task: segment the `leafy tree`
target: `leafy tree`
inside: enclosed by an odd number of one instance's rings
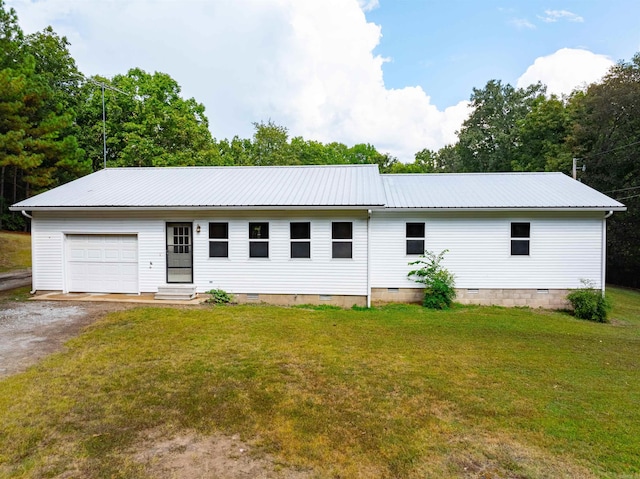
[[[233,165],[237,166],[252,165],[252,143],[250,139],[241,139],[236,135],[231,141],[224,139],[218,142],[214,141],[214,146],[217,150],[220,158],[220,164],[229,166]]]
[[[636,53],[630,62],[621,62],[612,67],[602,82],[591,85],[585,92],[574,95],[570,100],[570,109],[573,120],[570,140],[575,156],[585,161],[586,170],[580,177],[585,183],[622,201],[628,208],[627,212],[614,214],[608,221],[607,244],[607,281],[634,287],[640,287],[640,191],[640,53]]]
[[[516,122],[515,136],[517,140],[517,147],[514,152],[512,163],[512,170],[517,171],[570,171],[572,166],[572,153],[567,141],[571,123],[569,113],[563,101],[553,94],[550,98],[540,96],[534,99],[530,110],[525,117]]]
[[[518,146],[517,131],[518,122],[524,119],[531,109],[538,98],[544,97],[545,87],[540,84],[532,85],[524,89],[517,89],[508,84],[504,85],[499,81],[492,80],[487,83],[484,89],[473,89],[471,100],[473,110],[468,119],[464,122],[459,134],[459,141],[458,150],[463,171],[478,172],[511,171],[513,158]]]
[[[253,137],[253,145],[252,149],[253,157],[253,164],[258,166],[269,165],[282,165],[299,164],[299,159],[291,155],[290,146],[288,142],[288,131],[286,127],[279,126],[270,120],[266,123],[253,123],[255,130]]]
[[[73,85],[73,76],[78,73],[68,52],[66,39],[58,37],[49,29],[25,38],[18,25],[16,11],[4,9],[4,3],[0,0],[0,43],[3,47],[0,57],[0,201],[0,223],[10,221],[10,227],[17,228],[21,223],[21,217],[7,212],[7,205],[87,172],[86,165],[82,160],[82,152],[73,133],[73,110],[68,108],[72,105]]]
[[[100,83],[107,85],[105,92],[107,143],[107,164],[113,166],[189,166],[221,163],[219,152],[214,146],[208,127],[208,121],[204,113],[204,106],[193,99],[183,99],[180,95],[181,89],[177,82],[165,73],[150,74],[138,68],[133,68],[125,75],[117,75],[110,81],[101,77],[94,77],[82,87],[84,102],[78,116],[78,122],[81,126],[81,143],[91,157],[94,170],[102,167],[102,93]]]

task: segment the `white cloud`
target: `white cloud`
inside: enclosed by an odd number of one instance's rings
[[[379,7],[379,0],[358,0],[358,2],[363,11],[367,12],[375,9]]]
[[[525,18],[513,18],[508,22],[512,25],[519,29],[536,29],[536,26],[530,22],[530,21]]]
[[[609,57],[593,53],[587,50],[563,48],[550,55],[537,58],[534,62],[517,81],[517,87],[525,87],[539,81],[547,85],[547,93],[560,95],[571,93],[574,89],[583,87],[589,84],[600,80],[614,63]]]
[[[24,31],[31,32],[51,24],[57,33],[67,36],[72,43],[71,52],[83,73],[112,76],[134,67],[169,73],[183,88],[183,94],[204,103],[212,132],[217,138],[248,137],[253,133],[252,122],[270,119],[289,128],[290,134],[323,141],[339,141],[349,144],[368,142],[404,161],[412,161],[414,153],[426,147],[436,149],[455,140],[455,133],[467,115],[467,101],[440,112],[420,86],[389,90],[384,85],[382,67],[385,59],[373,53],[381,38],[381,27],[366,20],[364,10],[375,8],[378,0],[250,0],[219,2],[199,1],[173,2],[154,0],[91,2],[84,0],[8,0],[7,5],[16,8]]]
[[[538,16],[541,20],[548,23],[552,23],[556,22],[560,20],[566,20],[570,22],[577,22],[579,23],[584,22],[584,18],[572,12],[565,10],[545,10],[545,16]]]

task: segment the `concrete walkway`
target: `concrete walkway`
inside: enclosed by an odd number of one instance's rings
[[[21,270],[17,270],[5,273],[0,273],[0,291],[4,291],[13,289],[25,286],[30,286],[32,281],[31,272],[31,268]]]
[[[142,304],[165,305],[199,305],[208,299],[209,295],[204,295],[187,301],[173,300],[156,300],[153,293],[133,294],[86,293],[71,293],[49,292],[37,293],[29,300],[40,301],[71,301],[94,302],[113,302]]]

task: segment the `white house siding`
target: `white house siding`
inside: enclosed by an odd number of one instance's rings
[[[448,248],[443,265],[455,274],[456,288],[515,289],[563,289],[580,287],[582,278],[592,280],[597,288],[601,287],[603,213],[524,212],[520,213],[456,213],[374,211],[371,221],[371,255],[372,259],[371,284],[372,288],[415,288],[417,284],[407,279],[408,263],[418,257],[405,255],[405,223],[410,222],[425,222],[425,248],[436,253]],[[511,256],[510,251],[510,222],[531,222],[530,256]]]
[[[159,211],[149,212],[103,211],[99,212],[34,212],[32,222],[34,277],[34,289],[39,290],[65,290],[64,277],[64,234],[136,234],[138,238],[139,286],[141,292],[156,292],[159,286],[166,284],[166,222],[192,222],[194,247],[194,282],[199,292],[220,288],[232,293],[357,295],[367,295],[367,211],[311,211],[287,212],[269,211],[253,212],[231,211],[165,212]],[[353,259],[331,259],[331,221],[353,221]],[[309,221],[311,225],[311,259],[290,259],[289,221]],[[208,222],[229,222],[229,258],[209,258]],[[248,222],[269,222],[269,258],[249,258]],[[195,232],[198,224],[201,229],[200,233]]]
[[[225,213],[221,212],[204,216],[195,222],[201,226],[201,233],[196,233],[194,256],[194,280],[199,292],[217,288],[236,293],[293,294],[348,295],[367,295],[367,212],[302,212]],[[331,221],[353,221],[353,257],[349,259],[332,259]],[[290,259],[290,225],[291,221],[311,223],[311,259]],[[249,258],[248,222],[262,222],[269,221],[269,258]],[[229,258],[209,258],[208,222],[229,222]]]
[[[33,256],[36,265],[34,286],[35,290],[66,290],[65,277],[64,239],[66,234],[136,234],[138,238],[138,263],[139,267],[138,276],[140,292],[155,292],[158,286],[165,283],[165,242],[164,221],[158,218],[137,216],[124,213],[94,213],[92,218],[85,218],[81,213],[61,213],[33,212],[32,231],[34,249]]]

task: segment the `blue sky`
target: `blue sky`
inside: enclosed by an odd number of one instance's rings
[[[624,0],[508,1],[330,0],[5,0],[7,5],[16,9],[23,29],[29,34],[50,25],[71,42],[70,50],[83,74],[112,77],[135,67],[168,73],[181,84],[183,95],[203,103],[215,138],[251,137],[254,122],[271,120],[289,129],[290,135],[326,142],[370,143],[404,161],[412,161],[415,153],[424,148],[437,149],[456,140],[455,133],[469,113],[468,100],[474,87],[481,88],[492,78],[521,87],[540,80],[559,96],[601,78],[616,60],[629,60],[640,48],[640,1]]]
[[[366,13],[367,19],[382,26],[382,40],[374,52],[391,59],[383,67],[386,87],[399,88],[409,85],[421,85],[438,107],[445,108],[469,97],[474,87],[481,88],[491,79],[499,79],[515,85],[518,78],[536,58],[552,54],[562,48],[584,49],[607,56],[614,61],[630,59],[634,53],[640,51],[640,0],[561,1],[462,1],[381,0],[378,7]],[[568,12],[563,16],[546,12]]]

